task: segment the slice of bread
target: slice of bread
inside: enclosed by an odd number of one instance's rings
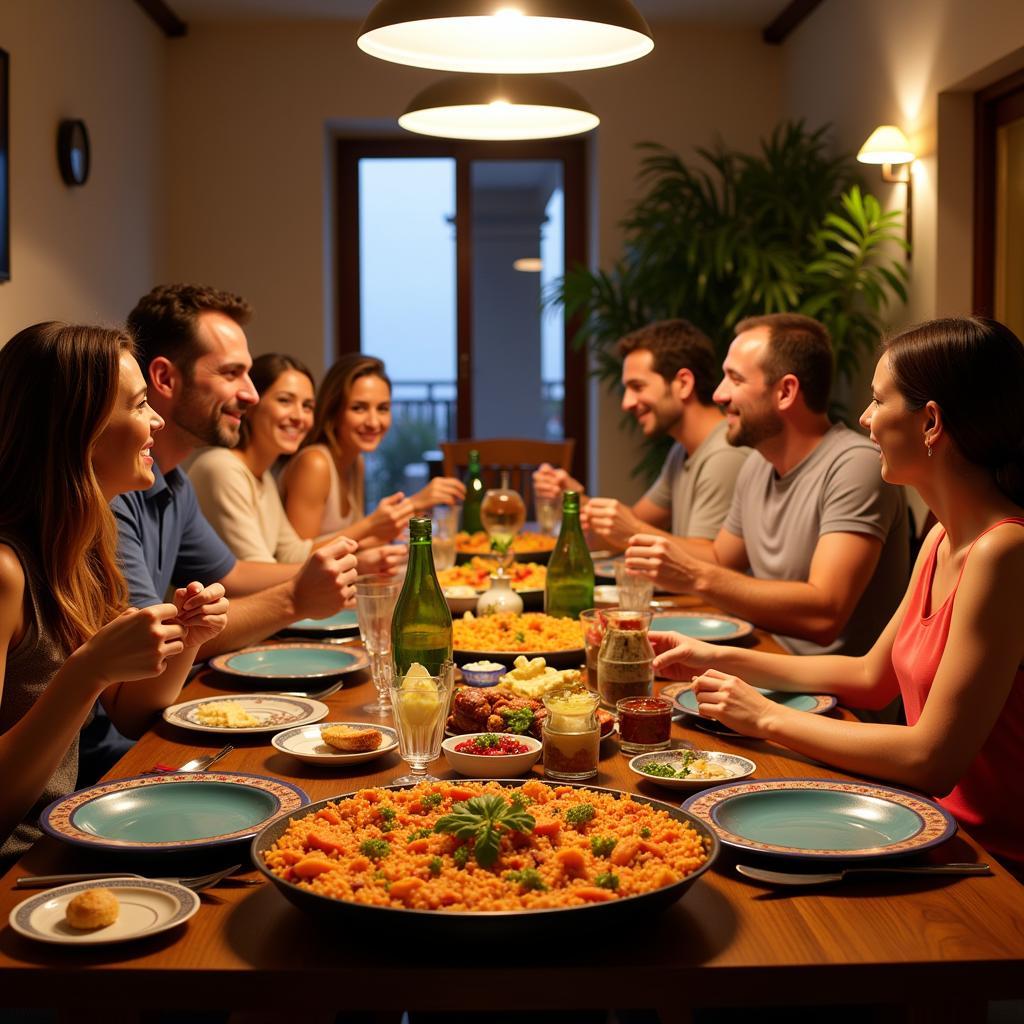
[[[339,751],[348,752],[368,752],[378,749],[384,740],[381,731],[372,727],[358,728],[347,726],[330,726],[321,729],[321,738],[328,744]]]

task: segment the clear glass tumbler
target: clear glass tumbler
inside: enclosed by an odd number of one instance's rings
[[[433,508],[431,543],[435,570],[439,572],[454,567],[456,560],[456,536],[458,519],[456,507],[441,505]]]
[[[403,582],[400,578],[381,576],[358,577],[355,585],[357,618],[362,641],[370,658],[371,672],[378,699],[365,706],[364,711],[382,717],[386,716],[391,710],[390,700],[391,664],[391,628],[394,609]]]
[[[615,572],[618,606],[623,609],[633,610],[645,612],[649,609],[653,594],[654,585],[652,580],[646,576],[634,573],[628,570],[623,562],[617,562],[615,566]]]
[[[393,673],[391,681],[391,698],[396,728],[398,733],[400,754],[409,766],[409,773],[393,780],[394,784],[413,784],[437,779],[427,773],[426,766],[441,755],[441,745],[453,689],[453,662],[447,661],[442,664],[438,675],[428,675],[425,669],[418,673],[415,665],[404,677]]]

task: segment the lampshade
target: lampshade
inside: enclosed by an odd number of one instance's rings
[[[480,73],[545,73],[584,70],[621,64],[642,57],[654,47],[649,26],[629,0],[380,0],[363,23],[358,39],[359,48],[373,56],[397,63],[440,70]]]
[[[898,127],[891,125],[882,125],[874,130],[856,155],[858,161],[870,164],[899,164],[912,162],[915,156],[905,135]]]
[[[540,76],[452,75],[429,86],[414,97],[398,120],[401,127],[416,133],[447,138],[501,141],[562,137],[587,131],[599,125],[599,119],[579,93],[557,81]]]
[[[541,272],[543,268],[543,263],[541,257],[521,257],[513,261],[513,269],[520,272],[535,273]]]

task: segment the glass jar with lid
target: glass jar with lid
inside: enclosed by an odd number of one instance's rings
[[[599,757],[600,732],[596,714],[599,698],[597,694],[582,687],[560,689],[544,695],[543,701],[548,713],[543,722],[542,732],[545,777],[563,781],[578,781],[596,777]]]
[[[605,612],[605,630],[597,660],[598,691],[602,705],[609,709],[615,709],[619,700],[628,697],[651,696],[654,677],[653,665],[654,655],[648,636],[652,616],[652,612],[613,609]]]

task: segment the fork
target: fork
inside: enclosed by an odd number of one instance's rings
[[[343,676],[337,680],[321,690],[313,692],[305,691],[275,691],[278,695],[283,696],[301,697],[316,700],[320,700],[335,693],[343,687],[345,681]]]
[[[16,879],[15,889],[24,889],[46,888],[81,881],[99,880],[111,878],[133,878],[144,879],[149,877],[140,874],[127,872],[89,872],[64,874],[23,876]],[[196,892],[216,885],[241,868],[242,864],[236,864],[222,870],[192,877],[161,877],[155,880],[177,883]],[[259,884],[262,879],[238,879],[242,884],[249,885]]]

